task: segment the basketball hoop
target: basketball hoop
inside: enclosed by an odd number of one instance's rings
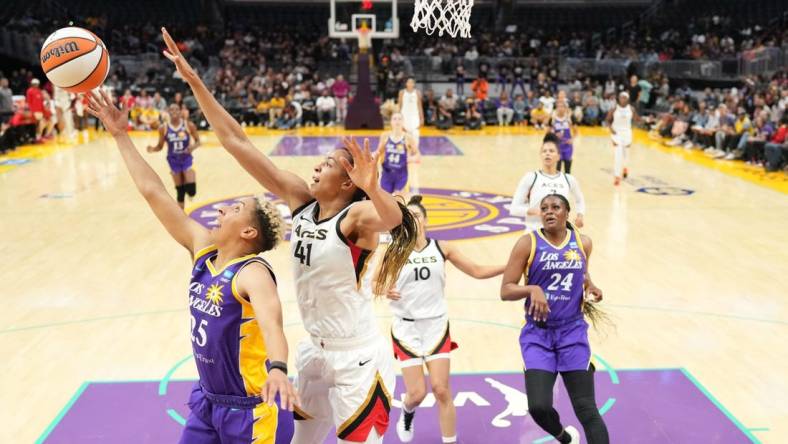
[[[463,38],[469,38],[471,27],[469,21],[473,4],[473,0],[415,0],[415,4],[414,13],[411,22],[411,28],[416,32],[422,27],[428,35],[432,35],[437,29],[439,37],[447,32],[452,38],[459,36]]]

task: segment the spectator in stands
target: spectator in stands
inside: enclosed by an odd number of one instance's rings
[[[640,99],[641,88],[639,84],[639,80],[637,75],[632,75],[627,89],[630,97],[630,103],[637,105],[639,103]]]
[[[465,106],[465,129],[480,129],[483,123],[481,114],[479,111],[480,101],[475,100],[471,97],[466,99]]]
[[[513,121],[515,125],[523,125],[527,124],[528,114],[528,105],[523,95],[521,94],[517,94],[513,103],[513,110],[514,112]]]
[[[273,95],[269,103],[269,109],[268,107],[269,117],[268,126],[275,127],[276,122],[282,115],[287,104],[287,102],[280,92],[276,90]],[[326,88],[326,94],[328,91]]]
[[[331,92],[335,98],[337,111],[336,116],[336,121],[339,123],[344,123],[347,114],[348,94],[349,96],[350,87],[342,74],[339,74],[331,87]]]
[[[726,137],[733,135],[735,131],[734,125],[735,121],[735,116],[729,112],[728,108],[725,104],[721,104],[718,108],[719,122],[719,127],[714,136],[715,138],[715,149],[710,151],[708,154],[712,157],[719,158],[725,157],[727,153],[723,148]]]
[[[706,114],[706,119],[704,127],[696,131],[693,129],[696,134],[696,139],[700,147],[704,148],[704,152],[710,153],[714,151],[715,137],[716,132],[719,130],[720,124],[720,114],[718,110],[713,110],[709,108]]]
[[[753,136],[748,139],[743,158],[747,164],[761,166],[763,166],[764,156],[764,147],[767,141],[770,141],[775,129],[771,122],[762,116],[759,116],[755,118],[754,132]]]
[[[556,100],[552,95],[550,88],[542,90],[539,98],[539,102],[543,105],[543,110],[548,116],[552,116]]]
[[[9,86],[9,82],[7,78],[3,77],[0,80],[0,125],[6,124],[11,118],[14,112],[13,94]]]
[[[441,98],[438,105],[438,117],[436,125],[438,128],[446,130],[453,126],[454,116],[453,118],[454,113],[457,108],[457,98],[454,94],[452,89],[450,87]]]
[[[146,106],[141,111],[139,119],[139,124],[137,129],[142,130],[156,130],[159,128],[160,116],[160,112],[153,105],[153,100],[146,100]]]
[[[455,81],[457,92],[461,97],[464,93],[465,77],[465,70],[463,65],[460,62],[455,69]]]
[[[301,101],[302,115],[302,121],[304,126],[316,126],[318,122],[317,115],[315,98],[314,100],[308,87],[303,89]]]
[[[774,133],[770,141],[766,143],[764,148],[765,152],[766,163],[765,167],[767,172],[777,171],[785,165],[786,157],[786,150],[788,150],[788,116],[784,115],[779,126]]]
[[[422,102],[424,121],[424,125],[434,125],[437,118],[438,104],[432,89],[426,89],[424,97]]]
[[[153,106],[159,113],[163,113],[167,111],[167,103],[166,101],[157,90],[154,94],[152,102],[153,102]]]
[[[752,124],[744,108],[739,108],[736,119],[733,126],[734,130],[732,134],[728,135],[724,140],[725,160],[731,160],[742,157],[744,153],[744,149],[750,136],[753,132]]]
[[[272,97],[266,93],[261,96],[255,108],[256,120],[257,124],[262,124],[268,126],[270,119],[270,106]]]
[[[43,92],[40,88],[40,82],[37,78],[33,78],[30,82],[30,85],[26,92],[26,103],[36,123],[36,133],[35,138],[37,142],[42,142],[48,122],[45,116],[45,110]]]
[[[498,124],[500,126],[508,126],[511,124],[514,117],[514,110],[511,102],[508,95],[504,90],[500,95],[496,103]]]
[[[336,103],[333,97],[330,96],[328,90],[324,90],[318,99],[316,104],[318,120],[320,126],[333,126],[334,124],[336,109]]]
[[[486,78],[480,74],[471,84],[471,89],[474,95],[475,101],[479,101],[483,102],[487,100],[488,96],[489,84]]]
[[[530,115],[531,119],[531,123],[535,128],[540,130],[544,128],[550,118],[550,114],[547,113],[544,108],[544,103],[541,101],[539,101],[536,108],[532,109]]]
[[[583,113],[582,124],[590,126],[596,126],[600,124],[600,116],[602,115],[601,110],[598,99],[595,96],[591,95],[587,97],[586,105],[583,109]]]

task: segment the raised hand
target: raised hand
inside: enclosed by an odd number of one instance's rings
[[[184,80],[188,81],[199,78],[196,72],[189,64],[183,56],[177,46],[177,45],[166,29],[163,26],[161,29],[163,38],[168,50],[163,51],[164,56],[174,63],[178,72],[180,73]]]
[[[114,136],[125,133],[128,126],[128,109],[122,110],[115,106],[110,98],[104,90],[100,90],[100,95],[92,91],[86,94],[88,101],[87,109],[88,113],[99,119],[110,134]]]
[[[353,137],[347,137],[343,139],[343,145],[350,153],[353,159],[353,164],[343,157],[339,159],[353,183],[368,194],[378,185],[378,157],[383,150],[378,150],[374,155],[370,152],[369,139],[365,138],[363,144],[363,149]]]

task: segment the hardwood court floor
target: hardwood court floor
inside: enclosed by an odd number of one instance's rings
[[[631,179],[616,190],[612,185],[612,151],[603,131],[587,130],[577,140],[573,172],[582,185],[588,207],[585,232],[595,241],[591,267],[595,282],[605,291],[605,307],[615,325],[591,334],[594,352],[613,368],[685,368],[758,440],[779,443],[788,433],[788,356],[784,343],[788,335],[788,256],[786,227],[788,204],[782,179],[770,177],[737,178],[697,155],[686,156],[678,150],[654,149],[644,136],[631,152]],[[0,353],[5,377],[0,380],[0,442],[19,443],[37,440],[85,380],[158,380],[190,353],[185,287],[189,276],[189,255],[167,236],[134,188],[110,139],[101,137],[73,148],[25,151],[33,161],[13,168],[0,164],[0,252],[6,264],[1,269]],[[449,266],[447,289],[453,337],[461,346],[452,359],[454,372],[519,371],[522,366],[516,339],[523,314],[520,305],[498,300],[499,279],[474,281]],[[522,174],[538,167],[536,132],[491,130],[480,133],[452,132],[449,137],[463,155],[424,158],[421,174],[422,187],[486,192],[511,196]],[[198,204],[262,190],[209,136],[207,147],[197,152]],[[304,336],[294,298],[287,246],[267,254],[278,275],[292,357],[295,344]],[[484,263],[504,263],[517,236],[512,234],[457,241],[465,253]],[[276,164],[308,178],[316,157],[275,157]],[[282,134],[264,133],[252,137],[260,150],[271,152]],[[171,189],[163,154],[146,156]],[[197,376],[192,362],[185,363],[174,376],[188,379]],[[377,306],[383,332],[388,331],[388,309],[383,301]],[[134,138],[140,148],[154,141],[154,135],[136,134]],[[303,134],[335,134],[339,131],[314,130]]]

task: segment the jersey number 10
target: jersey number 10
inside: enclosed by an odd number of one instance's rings
[[[416,281],[429,279],[431,275],[430,269],[426,267],[422,267],[420,268],[415,268],[414,271],[415,279]]]

